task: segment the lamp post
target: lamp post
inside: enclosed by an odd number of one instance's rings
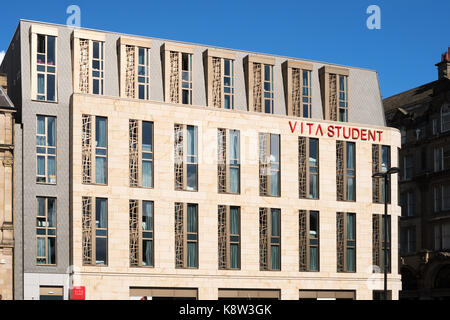
[[[384,251],[384,290],[384,300],[387,300],[387,272],[388,264],[386,248],[387,243],[388,225],[388,204],[387,206],[388,193],[391,194],[388,190],[389,184],[389,179],[390,175],[400,172],[400,169],[397,167],[390,167],[387,171],[381,172],[376,173],[372,175],[372,178],[383,178],[384,182],[384,231],[385,229],[384,236],[384,242],[385,244],[383,249]]]

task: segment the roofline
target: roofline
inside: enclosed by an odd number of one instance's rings
[[[416,89],[426,85],[430,85],[431,84],[439,81],[443,79],[438,79],[433,81],[432,81],[418,86],[401,92],[388,97],[383,99],[384,100],[391,99],[389,98],[395,97],[397,96],[405,93]]]
[[[7,94],[4,90],[2,86],[0,86],[0,90],[3,94],[3,95],[6,99],[10,105],[11,106],[0,106],[0,108],[9,108],[16,109],[14,105]]]
[[[155,40],[172,42],[182,44],[201,46],[215,49],[228,50],[232,51],[245,53],[250,54],[256,54],[269,56],[288,59],[298,60],[308,62],[318,63],[330,65],[339,67],[343,67],[353,69],[357,69],[372,72],[377,72],[376,70],[372,69],[350,66],[320,61],[298,58],[278,55],[274,54],[257,52],[250,51],[246,51],[239,49],[235,49],[215,46],[182,41],[159,38],[118,32],[96,29],[81,27],[70,27],[66,25],[56,23],[46,22],[24,19],[20,19],[19,22],[37,23],[54,26],[63,27],[70,29],[81,29],[89,31],[103,32],[104,33],[136,37]]]

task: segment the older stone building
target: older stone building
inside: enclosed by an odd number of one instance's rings
[[[14,116],[15,108],[11,101],[7,95],[7,82],[6,75],[0,73],[0,299],[9,300],[13,299],[14,295],[13,290],[13,267],[14,255],[13,202],[13,167],[14,145]]]
[[[383,100],[387,122],[391,126],[400,128],[402,136],[402,148],[399,156],[401,171],[399,187],[402,214],[400,220],[400,264],[403,286],[401,297],[411,299],[450,299],[450,78],[450,48],[436,65],[438,69],[438,79],[434,81]]]
[[[382,220],[384,190],[372,173],[385,170],[396,161],[401,136],[397,129],[386,127],[376,72],[348,66],[157,39],[21,20],[1,68],[15,80],[13,100],[18,107],[18,120],[22,126],[15,134],[21,159],[15,163],[16,217],[22,222],[15,230],[24,240],[18,245],[21,256],[16,261],[16,294],[23,299],[73,298],[97,299],[178,298],[211,299],[234,298],[311,299],[373,299],[383,287],[383,274],[375,272],[386,254],[389,259],[388,289],[395,300],[401,285],[397,262],[397,216],[401,215],[397,201],[397,184],[392,185],[392,201],[389,205],[391,228],[384,230]],[[389,237],[386,244],[381,235],[387,233]]]

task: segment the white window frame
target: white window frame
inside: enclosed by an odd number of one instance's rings
[[[31,99],[34,101],[57,103],[58,101],[58,70],[57,65],[58,57],[58,29],[45,26],[32,25],[30,28],[31,50],[30,54],[31,60],[30,64],[31,68]],[[37,66],[37,43],[38,35],[42,35],[46,37],[46,45],[47,43],[47,37],[51,36],[55,37],[55,66],[50,66],[55,68],[54,76],[55,76],[55,100],[47,100],[47,89],[46,84],[48,71],[42,72],[40,70],[39,74],[45,74],[44,79],[44,84],[45,88],[44,90],[45,100],[38,99],[37,86],[37,79],[38,75]],[[47,71],[47,66],[46,61],[43,65]],[[46,48],[47,51],[47,45]]]

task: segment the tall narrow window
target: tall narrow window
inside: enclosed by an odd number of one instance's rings
[[[218,193],[240,193],[240,130],[228,130],[219,128],[218,131]]]
[[[36,148],[37,163],[36,166],[36,182],[41,183],[56,184],[56,117],[46,116],[37,116]]]
[[[184,53],[181,54],[182,62],[182,103],[185,104],[192,104],[192,54]]]
[[[130,180],[130,186],[135,187],[153,187],[153,122],[134,120],[129,120],[129,158]]]
[[[346,122],[348,122],[348,77],[343,75],[339,75],[339,121]]]
[[[348,82],[349,70],[347,69],[325,66],[319,69],[319,76],[324,116],[325,119],[335,121],[348,122],[348,99],[349,93]]]
[[[227,109],[234,109],[234,60],[228,59],[224,59],[224,90],[224,108]]]
[[[411,180],[413,175],[414,165],[413,160],[413,156],[411,155],[405,155],[404,158],[404,167],[403,176],[404,180]]]
[[[179,190],[198,191],[198,165],[197,134],[197,126],[187,125],[175,124],[174,129],[174,138],[175,180],[175,190]]]
[[[380,214],[373,214],[372,225],[372,236],[373,264],[379,267],[380,272],[384,272],[385,260],[385,255],[387,255],[387,264],[388,268],[387,271],[390,272],[391,266],[391,219],[388,215],[387,225],[388,223],[387,242],[385,239],[385,216]]]
[[[281,270],[281,209],[265,208],[260,208],[259,212],[260,224],[260,270]]]
[[[106,265],[107,263],[108,239],[107,216],[107,199],[103,198],[94,198],[94,203],[92,197],[82,197],[82,231],[83,261],[83,265]]]
[[[36,257],[38,265],[56,265],[56,198],[41,197],[37,197],[37,222],[36,226],[37,244],[37,255]]]
[[[447,104],[446,104],[441,107],[441,132],[445,132],[450,130],[450,106]]]
[[[57,72],[56,67],[56,36],[37,34],[37,43],[36,62],[37,88],[37,100],[48,101],[56,101],[56,76]]]
[[[100,41],[93,41],[92,44],[92,84],[93,88],[92,93],[94,94],[103,95],[104,87],[104,42]]]
[[[240,207],[219,205],[218,208],[218,239],[219,261],[219,269],[240,269]]]
[[[434,227],[434,249],[438,251],[442,250],[446,250],[450,249],[450,223],[446,222],[448,223],[435,224]]]
[[[275,59],[253,55],[248,55],[244,60],[245,73],[247,82],[247,100],[249,104],[249,111],[273,114],[274,112],[274,93],[273,70],[273,66],[275,63]]]
[[[355,143],[353,142],[336,141],[336,159],[337,201],[356,201],[356,170],[355,166],[356,160]]]
[[[298,117],[311,118],[312,93],[311,90],[311,73],[313,68],[312,64],[308,63],[290,60],[288,60],[282,63],[282,71],[284,80],[285,92],[285,98],[287,109],[287,115]]]
[[[403,254],[414,253],[416,250],[416,229],[415,225],[410,227],[406,227],[401,229],[400,234],[400,253]]]
[[[148,100],[149,98],[149,48],[143,48],[139,47],[138,50],[138,68],[137,66],[138,72],[138,98]]]
[[[319,211],[313,211],[299,210],[299,267],[300,265],[299,271],[319,271]]]
[[[338,212],[337,215],[337,272],[356,272],[356,213],[348,213]]]
[[[107,158],[107,130],[106,121],[107,121],[105,117],[96,117],[96,138],[95,142],[96,144],[95,155],[96,153],[95,159],[96,159],[95,163],[96,183],[99,184],[106,184],[107,171],[107,166],[106,162]]]
[[[390,147],[388,146],[373,144],[372,147],[372,174],[380,172],[386,172],[390,167]],[[374,203],[384,203],[385,195],[385,188],[383,179],[377,178],[372,178],[372,195]],[[390,192],[388,192],[388,199],[387,199],[390,204]]]
[[[154,232],[153,227],[154,223],[153,202],[151,201],[130,200],[129,203],[130,225],[130,266],[134,267],[141,266],[145,266],[154,267]]]
[[[280,134],[259,133],[259,165],[260,171],[259,175],[260,189],[260,195],[265,196],[280,196]]]
[[[82,115],[82,177],[83,183],[107,184],[107,156],[108,152],[107,129],[107,118],[103,117],[88,115]],[[95,154],[95,161],[92,160]],[[95,172],[95,181],[93,175]]]
[[[319,140],[314,138],[299,137],[298,143],[299,163],[299,198],[318,199],[319,197]]]
[[[175,203],[175,246],[176,268],[198,268],[198,208],[197,204]]]

